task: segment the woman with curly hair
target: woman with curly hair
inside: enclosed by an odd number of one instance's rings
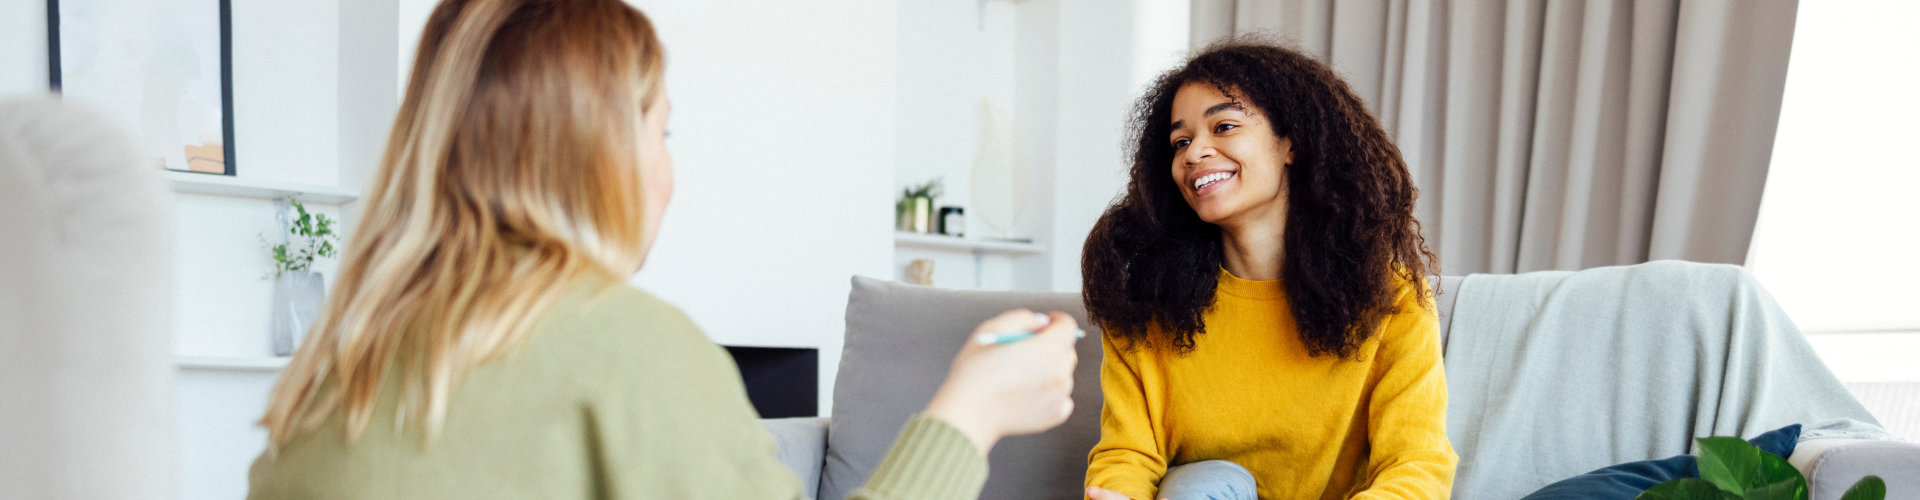
[[[1216,44],[1160,78],[1134,108],[1131,131],[1136,140],[1128,190],[1099,220],[1083,248],[1084,299],[1092,320],[1104,329],[1102,437],[1088,457],[1087,496],[1096,500],[1174,498],[1440,498],[1448,496],[1457,459],[1445,433],[1446,391],[1433,297],[1424,280],[1433,262],[1412,212],[1417,193],[1398,150],[1347,84],[1325,65],[1298,51],[1242,38]]]

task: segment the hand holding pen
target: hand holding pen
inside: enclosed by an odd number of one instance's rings
[[[993,345],[1008,344],[1031,338],[1036,334],[1038,330],[1023,330],[1008,332],[985,332],[976,334],[974,342],[984,345]],[[1042,328],[1051,322],[1050,317],[1044,314],[1035,313],[1036,318]],[[1081,329],[1075,329],[1074,334],[1075,339],[1084,338],[1085,332]]]
[[[1063,423],[1072,410],[1073,369],[1077,362],[1076,340],[1085,335],[1074,319],[1065,313],[1040,314],[1027,310],[1013,310],[981,323],[967,338],[954,360],[948,377],[924,413],[942,420],[967,435],[984,454],[1002,437],[1042,432]]]

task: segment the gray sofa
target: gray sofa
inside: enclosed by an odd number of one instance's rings
[[[982,319],[1012,307],[1064,311],[1087,323],[1079,294],[948,290],[854,277],[848,306],[845,348],[836,379],[831,418],[772,419],[763,421],[779,443],[780,458],[798,475],[804,488],[822,499],[838,499],[865,481],[909,415],[924,407],[944,377],[963,337]],[[981,499],[1080,498],[1087,453],[1098,439],[1101,399],[1098,373],[1102,353],[1097,330],[1088,326],[1089,340],[1079,344],[1080,363],[1075,375],[1075,412],[1062,426],[1043,434],[1005,439],[991,451],[989,480]],[[1808,476],[1814,500],[1833,499],[1862,475],[1879,474],[1889,482],[1890,499],[1920,499],[1920,444],[1850,437],[1804,439],[1790,460]],[[1454,498],[1500,498],[1535,489],[1554,479],[1572,476],[1612,463],[1576,463],[1530,474],[1498,475],[1504,484],[1455,485]],[[1453,330],[1454,309],[1463,277],[1435,278],[1443,292],[1437,298],[1443,346],[1451,336],[1476,333]],[[1454,436],[1463,474],[1469,467],[1507,467],[1481,461]],[[1688,452],[1682,439],[1672,452],[1620,461],[1657,458]],[[1456,397],[1475,388],[1449,385]],[[1473,286],[1486,286],[1500,277],[1490,277]],[[1678,287],[1699,287],[1700,283],[1676,283]],[[1545,449],[1527,453],[1552,453]]]

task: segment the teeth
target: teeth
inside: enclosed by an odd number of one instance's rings
[[[1201,189],[1213,183],[1227,179],[1233,176],[1233,173],[1223,172],[1206,175],[1193,181],[1195,190]]]

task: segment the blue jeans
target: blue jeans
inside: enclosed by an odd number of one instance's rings
[[[1224,460],[1212,460],[1191,463],[1170,468],[1160,483],[1158,498],[1173,500],[1257,500],[1256,480],[1248,470],[1237,464]]]

